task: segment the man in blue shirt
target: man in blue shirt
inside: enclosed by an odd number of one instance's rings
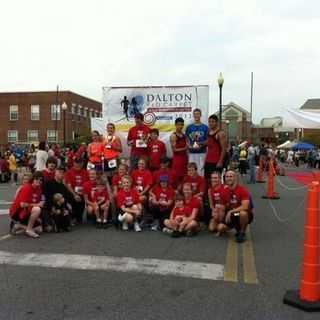
[[[194,123],[187,126],[185,134],[186,134],[187,142],[189,153],[189,163],[194,161],[197,165],[199,175],[204,176],[204,165],[206,153],[206,144],[208,132],[208,126],[201,122],[201,109],[194,109],[193,111]]]

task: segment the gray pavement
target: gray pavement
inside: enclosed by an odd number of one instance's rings
[[[32,266],[0,265],[0,319],[201,319],[316,319],[320,315],[305,313],[282,304],[282,299],[286,290],[297,288],[299,284],[302,251],[304,210],[301,204],[305,197],[305,190],[288,191],[277,185],[281,198],[272,202],[273,210],[268,200],[260,199],[265,185],[257,184],[248,186],[253,194],[256,211],[255,220],[251,227],[253,250],[253,261],[257,274],[258,284],[245,283],[245,265],[248,261],[243,255],[247,248],[243,245],[236,244],[238,273],[237,281],[215,281],[178,277],[170,275],[159,275],[131,272],[72,270],[65,268],[47,268]],[[91,225],[77,227],[72,233],[54,234],[47,234],[36,240],[18,236],[0,240],[0,251],[44,254],[55,253],[103,256],[128,257],[139,259],[153,258],[157,259],[200,262],[227,265],[227,256],[231,239],[227,237],[216,238],[205,231],[194,238],[173,239],[163,234],[146,231],[139,234],[131,232],[126,233],[112,229],[98,230]],[[8,185],[7,190],[2,187],[0,199],[9,201],[14,188]],[[0,216],[0,237],[7,234],[7,216]],[[286,177],[280,177],[283,183],[292,187],[300,187],[297,183]]]

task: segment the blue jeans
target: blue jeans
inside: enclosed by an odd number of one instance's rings
[[[254,183],[256,182],[255,173],[255,159],[256,158],[253,157],[249,158],[249,177],[250,175],[249,183]]]

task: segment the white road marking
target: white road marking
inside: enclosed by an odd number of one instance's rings
[[[62,254],[15,253],[0,251],[0,264],[23,266],[30,266],[54,268],[72,269],[81,270],[97,270],[123,272],[134,272],[150,274],[168,275],[191,278],[213,280],[223,280],[224,274],[224,266],[217,264],[203,263],[184,261],[180,261],[153,259],[137,259],[129,257],[96,256],[88,255]]]
[[[7,209],[0,209],[0,215],[8,215],[9,214],[9,210]]]
[[[0,200],[0,205],[10,205],[14,202],[5,200]]]

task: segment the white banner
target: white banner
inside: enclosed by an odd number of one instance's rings
[[[179,86],[157,87],[103,87],[103,118],[108,122],[112,122],[116,124],[117,130],[126,131],[133,125],[135,112],[144,114],[144,122],[148,125],[159,128],[160,131],[172,131],[174,128],[174,122],[177,117],[182,117],[185,121],[186,125],[192,121],[192,110],[196,108],[201,109],[203,118],[206,123],[208,115],[209,101],[209,86],[204,85],[200,86]]]

